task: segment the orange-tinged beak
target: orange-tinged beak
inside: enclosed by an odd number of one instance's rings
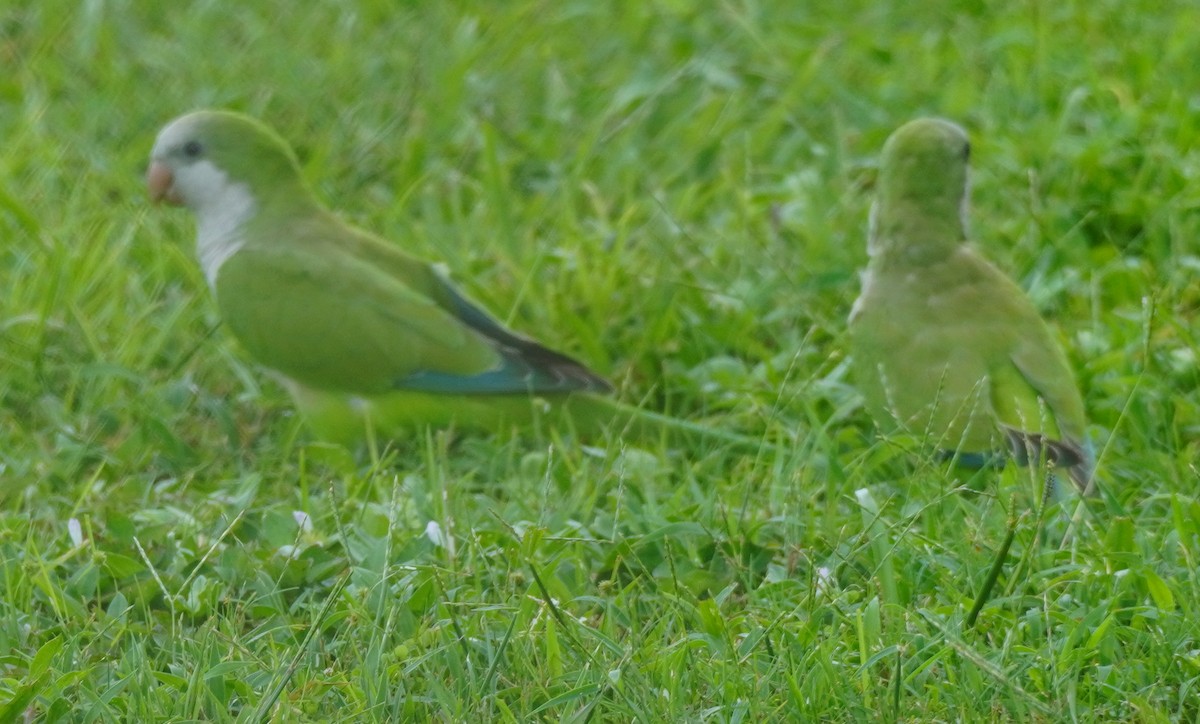
[[[146,177],[147,191],[153,203],[164,202],[176,206],[183,205],[183,200],[174,186],[174,178],[169,168],[161,162],[152,161],[147,171]]]

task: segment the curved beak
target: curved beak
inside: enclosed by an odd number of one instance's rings
[[[175,189],[173,175],[166,165],[157,161],[152,161],[146,173],[146,183],[149,196],[153,203],[165,202],[176,206],[183,205],[183,200]]]

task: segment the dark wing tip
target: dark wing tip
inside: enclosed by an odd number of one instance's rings
[[[446,295],[449,306],[462,322],[489,340],[505,360],[506,364],[522,371],[528,384],[527,392],[562,392],[581,391],[601,393],[610,393],[614,391],[612,384],[580,362],[565,354],[553,350],[534,340],[512,331],[500,323],[464,296],[443,278],[441,291]]]
[[[1053,466],[1066,469],[1068,475],[1083,495],[1091,495],[1096,493],[1090,456],[1081,444],[1070,441],[1048,439],[1045,435],[1004,428],[1014,457],[1022,465],[1028,464],[1029,460],[1039,458],[1043,453]]]
[[[500,343],[501,353],[511,362],[525,367],[529,370],[532,391],[583,391],[601,393],[610,393],[614,391],[613,384],[572,357],[548,348],[534,341],[514,335]]]

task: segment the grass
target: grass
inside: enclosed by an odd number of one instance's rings
[[[370,720],[1193,720],[1200,716],[1197,457],[1200,452],[1200,292],[1199,9],[1187,2],[932,4],[733,2],[246,3],[40,0],[0,8],[0,635],[0,721]],[[681,449],[581,446],[551,434],[510,439],[434,432],[397,442],[374,464],[313,442],[294,417],[285,393],[251,364],[222,328],[190,250],[194,231],[186,213],[148,207],[140,180],[155,131],[172,116],[202,105],[236,108],[261,117],[294,142],[318,191],[349,218],[448,266],[467,290],[514,326],[581,357],[619,382],[622,398],[787,444],[754,457],[713,445]],[[1032,509],[1040,484],[1020,469],[989,475],[977,496],[955,492],[964,481],[902,440],[878,437],[847,377],[845,319],[857,289],[876,152],[894,127],[924,113],[956,118],[974,137],[973,221],[979,246],[1017,279],[1061,333],[1085,394],[1104,487],[1066,550],[1042,538]],[[963,625],[1011,527],[1009,561],[973,628]]]

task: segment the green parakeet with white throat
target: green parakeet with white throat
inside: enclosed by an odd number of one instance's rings
[[[969,137],[959,126],[942,119],[922,118],[903,125],[890,136],[882,151],[875,200],[871,211],[868,244],[869,260],[849,319],[855,376],[869,410],[882,427],[908,431],[967,463],[979,463],[1006,443],[1017,460],[1044,459],[1064,470],[1081,490],[1091,490],[1092,458],[1086,436],[1084,405],[1064,351],[1023,290],[967,243]]]
[[[381,436],[397,436],[420,424],[500,430],[525,424],[548,413],[569,415],[572,428],[582,433],[666,424],[704,435],[708,428],[624,406],[604,397],[613,389],[607,381],[577,361],[508,329],[460,292],[430,264],[369,233],[344,223],[319,202],[303,179],[296,156],[282,137],[251,117],[224,111],[198,111],[173,120],[160,131],[152,151],[146,182],[152,199],[189,207],[197,219],[197,256],[225,323],[249,354],[280,378],[319,437],[349,444],[362,438],[368,424]]]

